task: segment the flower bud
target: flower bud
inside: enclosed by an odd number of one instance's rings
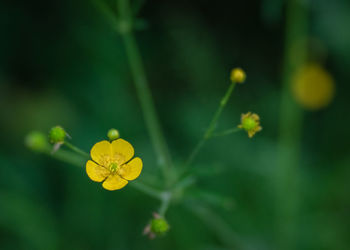
[[[51,129],[49,133],[49,139],[51,143],[55,144],[59,143],[63,143],[67,135],[64,129],[60,126],[56,126],[52,128]]]
[[[120,136],[119,131],[113,128],[109,130],[107,134],[108,137],[110,141],[112,141],[118,139]]]
[[[153,213],[153,217],[149,223],[148,223],[144,229],[143,234],[148,236],[151,239],[153,239],[158,236],[162,236],[166,234],[170,227],[166,220],[161,216],[157,213]]]
[[[246,75],[244,71],[240,68],[234,68],[231,72],[230,78],[232,82],[239,83],[243,83],[245,81],[246,77]]]
[[[41,152],[45,151],[48,147],[48,143],[47,138],[43,133],[36,131],[32,131],[26,136],[25,141],[25,145],[30,149],[37,152]]]
[[[169,225],[165,219],[160,217],[161,218],[155,218],[151,220],[151,228],[150,226],[151,231],[157,235],[164,235],[169,229]]]
[[[255,134],[256,133],[262,130],[262,128],[260,125],[260,119],[258,115],[254,113],[249,112],[245,114],[242,114],[241,117],[241,123],[238,127],[247,131],[249,138],[252,138]]]

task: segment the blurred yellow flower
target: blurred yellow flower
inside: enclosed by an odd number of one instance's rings
[[[249,112],[245,114],[242,114],[241,117],[241,123],[242,124],[238,125],[238,128],[246,130],[248,134],[249,138],[252,138],[255,134],[256,133],[262,130],[262,128],[260,125],[260,119],[258,115],[254,113]]]
[[[335,89],[335,85],[332,76],[324,69],[319,65],[315,63],[311,63],[302,67],[295,75],[292,82],[292,92],[294,97],[298,103],[306,109],[313,110],[317,110],[327,106],[332,100],[334,96]]]
[[[231,81],[237,83],[243,83],[245,80],[246,79],[246,75],[243,69],[239,68],[235,68],[233,69],[232,70],[230,76]]]
[[[115,190],[123,188],[128,182],[137,178],[140,174],[142,170],[142,160],[138,157],[133,158],[134,154],[134,148],[130,143],[122,139],[118,139],[111,142],[105,140],[97,143],[91,149],[90,153],[92,160],[89,160],[86,164],[86,172],[90,179],[96,182],[103,182],[102,187],[108,190]]]

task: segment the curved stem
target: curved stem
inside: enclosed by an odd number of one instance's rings
[[[167,210],[169,207],[172,195],[172,193],[168,191],[166,191],[162,193],[162,201],[158,212],[161,217],[165,217],[165,214]]]
[[[185,168],[186,167],[190,166],[199,152],[200,150],[203,146],[208,138],[203,137],[198,143],[194,149],[191,153],[187,160],[185,164]]]
[[[222,243],[231,249],[241,249],[247,250],[249,249],[238,236],[231,228],[230,225],[213,210],[203,204],[199,204],[192,200],[188,200],[182,205],[187,209],[195,215],[206,224],[211,231],[215,234]]]
[[[65,140],[64,145],[65,145],[72,150],[77,153],[85,157],[89,158],[90,156],[89,154],[82,150],[70,143],[66,141]]]
[[[230,97],[236,85],[236,83],[234,82],[232,82],[229,87],[221,101],[219,106],[204,136],[204,138],[210,138],[212,135],[213,131],[214,131],[217,124],[218,120]]]
[[[215,133],[213,133],[212,137],[219,137],[229,135],[240,131],[243,129],[239,128],[235,127],[236,128],[233,128],[223,131]]]
[[[48,156],[53,158],[67,163],[75,166],[80,167],[84,166],[86,159],[79,156],[72,152],[66,151],[61,149],[53,153],[51,151],[49,148],[42,153],[46,154]]]
[[[291,95],[290,86],[292,82],[292,78],[298,68],[302,66],[306,60],[306,52],[305,39],[307,36],[307,10],[305,5],[301,1],[295,0],[288,0],[287,5],[284,64],[283,67],[283,83],[280,109],[279,154],[279,163],[274,175],[276,198],[276,227],[278,249],[292,250],[297,248],[296,240],[298,231],[297,225],[300,202],[300,156],[300,145],[302,129],[303,112],[296,104]]]
[[[147,185],[139,181],[133,181],[135,182],[130,182],[130,186],[131,186],[136,189],[156,199],[162,200],[162,193],[158,190],[154,189],[154,188]]]
[[[206,131],[203,136],[189,156],[185,163],[185,167],[187,167],[192,164],[192,163],[199,152],[200,150],[208,139],[212,137],[217,124],[218,120],[222,113],[222,112],[226,105],[237,83],[233,82],[232,82],[226,92],[223,98],[221,99],[220,104],[211,121]]]

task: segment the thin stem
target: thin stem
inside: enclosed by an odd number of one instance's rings
[[[136,189],[156,199],[162,200],[162,193],[158,190],[154,189],[154,188],[147,185],[139,181],[134,181],[136,182],[131,182],[130,185],[131,186]]]
[[[187,160],[185,164],[185,168],[186,167],[190,166],[201,149],[205,143],[208,138],[204,137],[198,142],[198,143],[194,149],[191,153]]]
[[[232,210],[234,207],[236,203],[233,197],[227,196],[222,195],[222,194],[207,190],[203,190],[202,188],[195,188],[188,196],[195,201],[202,202],[203,202],[203,205],[207,205],[206,204],[215,206],[215,207],[227,210]]]
[[[290,87],[292,82],[292,78],[298,68],[304,64],[306,56],[306,48],[304,40],[307,35],[307,12],[306,8],[302,2],[297,0],[289,0],[287,4],[287,15],[285,43],[285,53],[283,73],[283,82],[280,112],[280,127],[279,148],[280,152],[279,163],[275,171],[276,209],[276,217],[277,226],[276,230],[278,242],[277,248],[287,250],[296,249],[297,222],[300,199],[300,192],[299,188],[300,173],[299,169],[300,161],[300,145],[302,129],[303,112],[297,105],[291,96]]]
[[[176,191],[179,190],[183,190],[192,185],[196,182],[196,180],[193,175],[188,175],[190,176],[187,176],[181,180],[180,180],[176,183],[172,189],[172,190]]]
[[[52,154],[51,149],[49,149],[49,148],[42,153],[46,154],[48,156],[53,158],[64,162],[75,166],[80,167],[84,166],[86,160],[84,156],[84,158],[79,155],[79,156],[72,152],[67,151],[60,149]]]
[[[166,191],[162,193],[162,201],[158,212],[161,217],[165,217],[165,214],[167,210],[169,207],[172,195],[172,193],[167,191]]]
[[[232,128],[221,132],[214,133],[213,132],[212,137],[219,137],[229,135],[240,131],[243,129],[239,128],[235,127],[236,128]]]
[[[117,29],[119,24],[118,20],[114,13],[113,12],[105,2],[106,1],[96,0],[92,0],[92,1],[100,10],[104,15],[111,23],[113,27]]]
[[[90,157],[89,154],[80,149],[72,144],[66,141],[65,140],[64,145],[65,145],[73,151],[83,156],[88,158]]]
[[[159,165],[166,180],[169,180],[169,168],[172,166],[171,159],[162,131],[156,112],[151,92],[149,88],[143,64],[136,41],[130,27],[129,29],[125,29],[120,32],[122,36],[131,70],[132,75],[145,120],[155,150],[157,155]],[[124,26],[129,28],[131,25],[132,19],[129,6],[129,2],[126,0],[118,0],[121,23],[128,24]]]
[[[218,120],[230,97],[236,85],[236,83],[234,82],[232,82],[229,87],[221,101],[219,106],[208,128],[204,136],[206,138],[210,138],[212,134],[216,127]]]
[[[231,249],[245,249],[243,250],[249,249],[241,240],[237,235],[231,228],[224,219],[219,216],[215,211],[204,205],[192,200],[188,200],[188,201],[184,203],[185,208],[186,208],[195,215],[206,224],[209,229],[215,234],[222,243]]]
[[[180,190],[183,190],[189,186],[191,186],[195,181],[194,177],[192,176],[187,176],[187,177],[181,180],[176,184],[172,187],[172,189],[168,191],[164,191],[161,196],[161,203],[158,212],[160,216],[165,217],[165,214],[170,205],[172,197],[174,192],[176,192]]]
[[[185,164],[185,167],[187,167],[192,164],[192,163],[199,152],[200,150],[208,139],[212,137],[217,124],[218,120],[222,113],[222,112],[226,105],[237,83],[233,82],[232,82],[226,92],[223,98],[221,99],[220,104],[211,121],[206,131],[203,136],[189,156]]]

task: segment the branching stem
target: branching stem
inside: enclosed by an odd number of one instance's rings
[[[193,162],[195,158],[207,140],[214,136],[213,133],[216,127],[218,120],[221,116],[222,112],[226,105],[237,83],[233,82],[232,82],[220,102],[220,104],[211,121],[206,131],[203,136],[189,156],[185,163],[186,168],[190,166]]]

